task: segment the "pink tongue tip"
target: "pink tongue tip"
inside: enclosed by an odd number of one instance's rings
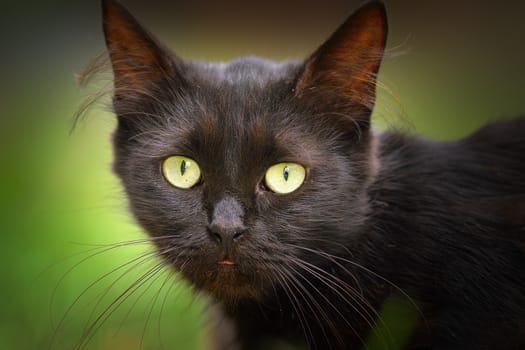
[[[235,264],[234,261],[228,258],[224,258],[223,260],[219,261],[219,264],[224,265],[233,265]]]

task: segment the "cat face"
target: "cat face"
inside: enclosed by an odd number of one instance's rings
[[[223,64],[208,64],[184,61],[158,44],[120,5],[108,0],[104,7],[104,29],[115,76],[114,108],[118,118],[118,126],[114,138],[115,159],[114,168],[123,183],[136,219],[152,237],[161,256],[197,287],[226,302],[233,302],[245,298],[259,299],[300,271],[304,263],[322,265],[324,259],[314,251],[330,246],[331,251],[348,248],[359,236],[365,222],[368,208],[366,185],[373,175],[373,140],[368,125],[375,94],[375,75],[379,67],[386,29],[382,5],[372,3],[354,14],[320,49],[304,62],[295,61],[276,63],[256,58],[244,58]]]

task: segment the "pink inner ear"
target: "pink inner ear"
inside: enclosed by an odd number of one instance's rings
[[[349,100],[366,106],[372,105],[375,100],[375,89],[376,77],[382,58],[386,42],[387,30],[386,14],[383,4],[379,2],[371,2],[359,9],[344,22],[336,31],[307,61],[302,75],[297,85],[296,94],[300,95],[312,88],[319,90],[329,91],[343,99]]]
[[[113,0],[107,0],[103,2],[103,19],[106,42],[115,76],[115,86],[122,88],[142,87],[152,80],[166,74],[169,67],[167,55],[161,47],[157,44],[155,39],[149,34],[127,10]]]

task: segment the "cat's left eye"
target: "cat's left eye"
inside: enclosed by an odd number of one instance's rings
[[[301,164],[291,163],[278,163],[268,168],[265,175],[265,185],[273,192],[279,194],[288,194],[298,189],[304,182],[306,175],[306,170]]]
[[[182,156],[170,156],[163,161],[162,166],[162,172],[166,180],[172,185],[181,189],[188,189],[196,185],[199,181],[201,177],[201,172],[198,163],[190,158]]]

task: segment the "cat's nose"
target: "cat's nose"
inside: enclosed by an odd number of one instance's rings
[[[244,218],[244,210],[241,204],[235,198],[229,197],[225,197],[217,202],[214,207],[211,221],[208,227],[210,233],[213,239],[218,243],[228,247],[241,238],[246,230],[243,220]]]
[[[225,245],[230,245],[235,242],[239,240],[243,235],[245,230],[244,226],[231,225],[227,224],[228,225],[214,224],[209,225],[209,229],[212,236],[214,240],[218,243]]]

